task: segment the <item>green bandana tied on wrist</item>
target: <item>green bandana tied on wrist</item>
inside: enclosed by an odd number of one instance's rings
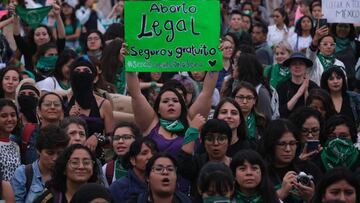
[[[263,202],[262,197],[260,194],[256,193],[252,195],[249,196],[243,193],[238,190],[237,189],[235,193],[236,203],[261,203]]]
[[[324,166],[326,170],[327,171],[337,166],[343,166],[349,169],[351,169],[353,165],[357,162],[359,156],[359,152],[358,151],[353,144],[353,143],[350,139],[334,138],[336,139],[329,140],[321,153],[321,159]]]
[[[198,138],[200,133],[198,129],[190,127],[186,130],[183,142],[183,146],[184,145],[196,140]]]
[[[49,12],[52,8],[52,6],[47,6],[38,8],[28,9],[27,9],[22,6],[16,6],[16,12],[23,21],[24,21],[33,29],[37,28],[41,23],[43,19],[47,16]]]
[[[256,126],[255,113],[252,111],[246,119],[247,129],[247,137],[250,141],[251,140],[255,139],[255,130]]]
[[[179,120],[171,121],[163,119],[159,119],[160,123],[160,125],[168,131],[172,133],[174,133],[178,132],[183,131],[185,127],[184,126]]]
[[[335,58],[334,54],[330,55],[331,56],[326,56],[319,52],[317,55],[324,69],[325,72],[330,66],[334,64],[335,60]]]

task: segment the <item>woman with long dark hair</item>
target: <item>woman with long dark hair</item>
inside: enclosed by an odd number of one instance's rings
[[[315,185],[321,176],[321,172],[316,165],[310,162],[300,162],[297,158],[300,149],[299,140],[299,133],[297,129],[290,121],[283,119],[278,119],[270,122],[267,129],[266,129],[261,149],[261,153],[268,165],[270,178],[276,189],[278,197],[285,203],[298,203],[307,201],[310,201],[314,193]],[[310,175],[314,178],[307,177],[309,181],[303,182],[297,182],[297,176],[302,175]]]
[[[49,42],[53,42],[56,43],[57,49],[59,53],[64,49],[65,45],[65,31],[63,22],[60,15],[60,6],[54,3],[52,11],[56,15],[57,30],[56,28],[57,34],[57,38],[55,39],[51,30],[48,26],[44,25],[38,25],[35,29],[31,29],[30,33],[27,36],[23,37],[20,36],[20,21],[19,16],[15,15],[13,23],[13,32],[15,41],[18,49],[24,56],[26,70],[33,70],[35,65],[33,58],[39,47],[39,46]],[[11,9],[15,10],[16,6],[12,4]]]
[[[10,135],[15,132],[14,131],[18,125],[18,116],[17,109],[15,105],[11,100],[5,99],[0,99],[0,145],[0,170],[3,172],[2,177],[3,180],[8,181],[12,178],[16,169],[20,164],[20,157],[19,146],[14,142],[9,139]]]
[[[35,199],[35,203],[41,203],[45,202],[48,203],[52,202],[55,203],[70,202],[73,196],[78,189],[83,185],[87,183],[96,182],[98,178],[97,174],[99,170],[96,163],[96,159],[92,152],[88,148],[84,146],[79,144],[75,144],[66,149],[60,157],[56,161],[54,169],[52,178],[47,186],[48,188],[42,195]]]
[[[246,149],[252,147],[256,148],[256,146],[251,144],[247,139],[247,128],[244,116],[243,116],[240,105],[234,99],[230,98],[223,98],[215,109],[214,115],[213,117],[217,119],[224,120],[229,126],[232,132],[231,141],[228,148],[227,155],[232,156],[238,151],[242,149]]]
[[[245,81],[251,83],[257,90],[258,96],[258,100],[257,107],[258,111],[266,116],[266,118],[271,119],[273,114],[271,104],[271,100],[270,87],[265,81],[263,75],[263,68],[261,64],[257,58],[256,55],[244,53],[239,56],[237,63],[237,67],[234,71],[231,79],[225,82],[224,88],[221,90],[221,94],[223,97],[230,96],[233,91],[238,85],[240,81]]]
[[[250,202],[254,203],[259,202],[275,203],[279,203],[280,201],[270,180],[268,174],[267,166],[261,157],[256,151],[250,150],[241,150],[234,156],[230,164],[230,168],[234,176],[236,181],[235,186],[235,192],[234,199],[238,202]]]
[[[120,51],[123,42],[119,39],[114,39],[108,44],[106,46],[104,50],[102,55],[100,68],[102,72],[102,75],[106,81],[110,83],[115,85],[117,94],[125,94],[126,88],[125,73],[125,69],[123,63],[124,62],[120,60]],[[116,57],[114,57],[114,53],[116,53]]]
[[[360,123],[360,111],[359,107],[360,103],[360,95],[356,93],[351,91],[347,91],[347,85],[345,73],[341,67],[331,67],[322,74],[321,81],[321,87],[329,93],[331,97],[332,102],[334,105],[336,113],[348,116],[358,127]]]
[[[61,13],[61,17],[64,23],[66,38],[65,45],[66,47],[75,51],[80,51],[79,43],[79,39],[81,32],[81,25],[75,14],[75,8],[71,6],[68,2],[66,2],[66,1],[62,3]]]
[[[299,52],[306,53],[306,49],[311,45],[312,37],[315,33],[315,29],[313,25],[313,21],[311,17],[309,16],[304,15],[304,16],[297,20],[295,27],[294,33],[288,40],[289,43],[294,51],[295,52]]]

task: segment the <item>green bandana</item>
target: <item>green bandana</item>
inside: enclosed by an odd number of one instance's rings
[[[255,139],[255,130],[256,126],[255,113],[252,111],[246,119],[247,129],[247,137],[250,141],[251,140]]]
[[[209,196],[207,197],[203,197],[203,203],[229,203],[231,202],[230,198],[222,196]]]
[[[70,83],[66,84],[60,81],[59,80],[59,84],[62,89],[66,90],[70,89],[71,85],[70,87]]]
[[[47,15],[52,8],[51,6],[40,7],[40,8],[27,9],[21,6],[16,6],[16,12],[20,17],[23,21],[24,21],[33,29],[37,28],[38,26]]]
[[[248,196],[245,194],[237,190],[236,189],[235,195],[236,203],[261,203],[263,202],[262,197],[260,194],[256,193],[250,196]]]
[[[123,168],[125,167],[122,166],[122,157],[120,157],[116,159],[115,162],[115,178],[116,180],[120,179],[120,178],[125,176],[127,174],[127,170]]]
[[[116,75],[115,84],[116,90],[118,94],[125,94],[126,82],[125,75],[125,71],[123,67],[121,67]]]
[[[343,38],[335,37],[336,45],[335,49],[335,53],[341,52],[342,51],[346,49],[350,46],[352,46],[355,50],[355,45],[354,41],[349,41],[351,40],[347,38]]]
[[[284,67],[280,64],[275,64],[273,65],[267,66],[264,71],[264,77],[270,77],[270,82],[269,80],[270,85],[274,88],[276,88],[279,83],[283,81],[288,80],[291,76],[291,74],[288,68],[286,67]]]
[[[183,146],[184,145],[196,140],[199,136],[200,134],[199,130],[195,128],[190,127],[186,130],[183,142]]]
[[[337,166],[343,166],[349,169],[351,169],[358,159],[359,155],[358,151],[353,144],[353,143],[350,139],[334,138],[336,139],[329,140],[326,144],[322,152],[321,153],[321,159],[324,166],[327,171]]]
[[[334,64],[335,60],[335,58],[334,54],[333,54],[329,56],[325,56],[321,53],[319,52],[317,55],[324,69],[325,72],[330,66]]]
[[[180,131],[184,130],[184,125],[179,120],[171,121],[163,119],[159,119],[160,123],[160,125],[166,129],[168,131],[172,133],[180,132]]]
[[[48,57],[43,56],[39,58],[37,62],[36,67],[39,70],[46,71],[53,70],[55,69],[55,65],[58,58],[58,56],[46,56]]]

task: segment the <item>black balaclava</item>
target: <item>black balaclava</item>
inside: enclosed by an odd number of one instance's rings
[[[89,61],[85,57],[81,57],[76,61],[72,64],[72,69],[70,77],[71,86],[73,94],[75,101],[79,104],[81,108],[86,109],[90,109],[93,102],[96,102],[95,95],[94,97],[93,91],[94,87],[93,86],[93,82],[97,74],[97,70],[95,66]],[[87,72],[78,72],[74,71],[75,67],[85,66],[88,67],[91,71],[93,73]]]

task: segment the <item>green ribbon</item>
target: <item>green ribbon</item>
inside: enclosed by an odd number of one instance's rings
[[[231,203],[231,202],[230,198],[222,196],[218,196],[217,194],[217,196],[213,196],[203,197],[202,200],[203,198],[203,203]]]
[[[183,145],[187,144],[197,139],[198,138],[200,133],[198,129],[190,127],[186,130],[183,142]]]
[[[350,139],[336,138],[335,139],[329,140],[326,144],[324,148],[321,153],[321,159],[324,166],[327,171],[337,166],[343,166],[349,169],[351,169],[353,165],[357,162],[359,156],[359,152],[358,151],[353,144],[353,143]]]
[[[236,190],[235,195],[236,203],[262,203],[263,201],[262,196],[258,193],[253,194],[249,196],[244,193],[243,193],[238,190]]]
[[[331,56],[326,56],[319,52],[317,55],[324,69],[325,72],[330,66],[334,64],[335,60],[335,58],[334,54],[330,55]]]
[[[58,58],[58,56],[46,56],[48,57],[43,56],[39,58],[37,62],[36,67],[37,69],[46,71],[53,70],[55,69],[55,65]]]
[[[166,129],[168,131],[172,133],[180,132],[180,131],[184,130],[185,127],[184,126],[179,120],[171,121],[163,119],[159,119],[160,123],[160,125]]]
[[[22,6],[16,6],[16,12],[23,21],[24,21],[33,29],[37,28],[45,17],[47,16],[49,12],[52,8],[51,6],[47,6],[38,8],[27,9]]]
[[[247,129],[247,138],[250,140],[255,139],[255,132],[256,126],[255,113],[252,111],[246,119]]]

